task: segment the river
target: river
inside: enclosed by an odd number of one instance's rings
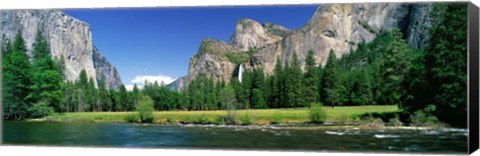
[[[228,126],[206,125],[166,125],[119,123],[59,123],[37,122],[23,122],[5,121],[4,126],[4,144],[17,145],[46,145],[61,146],[116,147],[195,148],[224,149],[284,150],[331,151],[341,151],[410,152],[443,153],[457,153],[466,154],[468,148],[467,144],[468,130],[448,128],[435,130],[412,128],[393,128],[365,129],[353,127],[329,128],[318,128],[306,126],[300,127],[280,126]]]

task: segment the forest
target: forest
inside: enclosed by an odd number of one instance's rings
[[[404,121],[408,122],[409,115],[420,113],[430,116],[454,126],[467,126],[467,4],[435,4],[431,15],[436,19],[429,30],[430,37],[424,47],[417,49],[410,48],[407,44],[402,31],[398,29],[374,31],[377,37],[373,41],[357,43],[357,48],[341,56],[336,56],[333,49],[329,51],[328,59],[325,65],[316,64],[313,51],[309,50],[303,71],[295,52],[289,61],[284,64],[278,61],[272,74],[268,75],[260,68],[244,72],[241,82],[234,76],[229,84],[222,81],[216,82],[201,74],[180,92],[170,90],[161,82],[146,82],[142,90],[135,85],[132,91],[128,91],[123,84],[118,90],[106,88],[104,79],[97,80],[98,87],[94,85],[96,80],[82,71],[75,82],[68,82],[63,75],[63,58],[52,58],[47,40],[41,30],[37,32],[35,42],[31,51],[31,56],[27,55],[27,49],[20,30],[12,41],[2,37],[2,98],[4,120],[21,120],[42,117],[53,113],[70,112],[135,111],[140,100],[145,96],[150,97],[154,104],[154,110],[223,110],[232,107],[239,109],[255,109],[308,107],[313,103],[321,103],[325,106],[334,107],[341,106],[380,105],[398,105],[400,113],[407,116]]]

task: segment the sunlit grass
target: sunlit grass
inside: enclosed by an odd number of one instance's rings
[[[296,108],[294,109],[272,109],[238,110],[237,113],[237,118],[249,119],[251,123],[256,124],[285,123],[305,123],[309,121],[308,108]],[[212,111],[157,111],[153,113],[155,119],[154,123],[210,123],[221,124],[223,119],[227,115],[227,111],[223,110],[214,110]],[[379,106],[338,106],[333,108],[326,106],[323,107],[327,114],[327,122],[345,122],[359,120],[354,117],[362,114],[375,112],[379,113],[384,112],[393,112],[398,110],[397,105],[383,105]],[[64,113],[51,115],[45,118],[54,121],[65,121],[88,120],[98,122],[124,122],[125,117],[130,114],[136,114],[136,112],[76,112],[74,113]]]

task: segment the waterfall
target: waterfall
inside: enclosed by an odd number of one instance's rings
[[[241,84],[242,81],[242,76],[244,69],[243,64],[240,64],[239,66],[238,75],[238,79]]]

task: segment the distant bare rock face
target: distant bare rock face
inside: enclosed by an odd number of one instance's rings
[[[92,44],[92,38],[91,27],[86,23],[57,10],[0,10],[0,35],[4,34],[8,38],[13,39],[18,30],[22,30],[22,35],[26,42],[27,47],[29,50],[28,55],[31,56],[32,46],[36,36],[37,30],[42,30],[47,39],[51,49],[52,57],[59,59],[63,58],[65,61],[65,69],[64,73],[68,81],[75,81],[78,77],[81,70],[85,69],[88,76],[99,80],[102,76],[106,78],[107,86],[117,88],[122,82],[116,70],[99,52]],[[94,85],[97,86],[97,81]],[[93,57],[98,56],[97,59]],[[101,62],[94,62],[96,60]]]
[[[224,80],[227,82],[229,82],[232,76],[233,72],[237,65],[229,61],[226,55],[228,53],[238,53],[242,51],[224,42],[216,40],[210,39],[204,39],[201,44],[197,54],[190,59],[189,69],[189,73],[186,78],[185,83],[188,84],[198,76],[198,75],[203,73],[206,76],[216,81],[220,80]]]
[[[120,76],[117,70],[99,51],[94,45],[93,48],[93,57],[94,67],[96,71],[97,79],[98,80],[102,79],[103,78],[106,83],[106,87],[109,88],[113,88],[118,89],[123,84],[121,80]]]
[[[325,64],[330,50],[331,49],[335,51],[337,58],[353,49],[357,49],[356,45],[363,41],[367,42],[373,40],[377,32],[383,29],[399,28],[404,34],[409,46],[415,48],[420,48],[425,42],[427,38],[432,19],[429,19],[428,15],[432,7],[430,3],[418,3],[414,4],[398,3],[362,3],[360,4],[320,4],[314,14],[302,28],[295,30],[290,30],[279,25],[266,22],[263,25],[253,20],[245,18],[238,21],[233,34],[228,44],[218,41],[211,40],[202,42],[198,54],[191,58],[188,72],[187,79],[182,86],[185,86],[199,74],[203,74],[215,80],[222,80],[229,82],[235,70],[239,65],[228,60],[225,56],[229,53],[244,53],[251,48],[257,48],[258,52],[254,54],[244,64],[246,70],[251,70],[255,68],[263,68],[267,74],[272,74],[278,57],[282,62],[289,61],[295,51],[303,69],[305,63],[304,61],[309,50],[312,50],[317,64]]]
[[[232,36],[229,44],[237,48],[242,51],[246,51],[251,48],[258,47],[262,47],[268,44],[274,43],[282,39],[281,32],[282,31],[288,32],[289,30],[279,25],[267,24],[266,27],[262,26],[261,24],[256,21],[249,19],[245,18],[239,20],[235,28],[235,32]]]
[[[177,78],[175,81],[174,81],[167,85],[165,86],[168,88],[174,91],[178,91],[177,92],[181,91],[182,87],[183,89],[184,87],[183,85],[185,84],[186,76],[182,77]]]

